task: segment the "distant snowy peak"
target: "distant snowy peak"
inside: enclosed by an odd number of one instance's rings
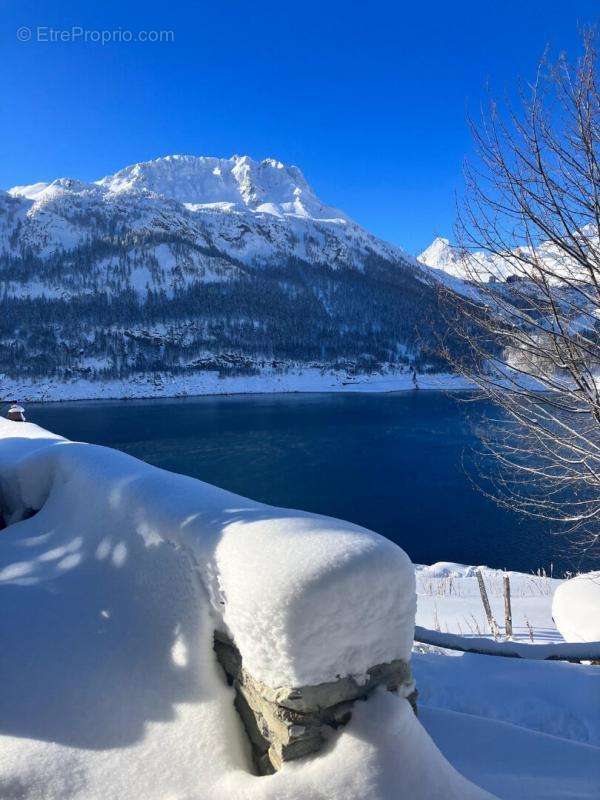
[[[437,237],[418,257],[418,261],[429,267],[443,272],[462,281],[475,280],[475,276],[486,283],[490,278],[505,279],[512,271],[510,264],[481,251],[472,251],[468,253],[463,249],[451,244],[447,238]]]
[[[441,237],[437,237],[418,257],[418,261],[432,268],[439,269],[457,277],[464,277],[464,269],[458,249],[452,245],[448,239]]]
[[[315,219],[348,220],[343,212],[321,203],[298,168],[269,158],[258,162],[247,156],[234,156],[228,159],[185,155],[173,155],[129,166],[100,180],[97,185],[114,194],[136,191],[145,191],[177,201],[191,207],[220,206],[225,210],[232,208],[272,214],[276,216],[295,216]]]
[[[564,278],[588,279],[586,272],[571,258],[563,252],[551,241],[541,241],[533,248],[523,246],[507,251],[505,256],[494,254],[480,250],[465,250],[451,244],[448,239],[438,237],[418,257],[418,261],[427,266],[463,280],[504,281],[525,276],[527,269],[527,259],[536,259],[547,271],[549,282],[557,284]],[[595,230],[591,226],[582,230],[582,236],[588,239],[587,245],[598,241]]]

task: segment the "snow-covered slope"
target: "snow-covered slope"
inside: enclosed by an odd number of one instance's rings
[[[492,275],[496,279],[503,280],[513,272],[511,265],[480,251],[470,253],[468,259],[462,251],[456,246],[451,244],[447,238],[437,236],[433,241],[417,258],[420,263],[433,269],[441,271],[461,280],[469,280],[475,273],[480,280],[487,281]]]
[[[445,363],[434,355],[437,332],[443,323],[437,306],[436,287],[445,274],[423,266],[400,249],[373,236],[341,211],[320,201],[298,168],[269,159],[257,163],[247,156],[224,159],[190,156],[170,156],[131,166],[91,184],[70,178],[18,186],[0,194],[0,372],[12,379],[71,381],[78,378],[104,381],[162,374],[180,376],[184,385],[195,373],[208,371],[226,376],[263,374],[266,364],[284,373],[293,364],[323,370],[338,368],[348,374],[393,370],[444,371]]]
[[[418,260],[422,263],[433,268],[441,269],[450,274],[460,276],[461,272],[460,267],[460,259],[457,250],[450,243],[448,239],[441,237],[436,237],[428,247],[418,256]]]
[[[597,666],[530,659],[493,657],[416,644],[413,654],[413,668],[419,690],[419,718],[447,758],[473,781],[505,800],[598,800],[600,783],[600,673]],[[417,625],[467,637],[492,637],[482,603],[476,573],[482,572],[492,611],[503,637],[504,603],[502,570],[443,562],[429,566],[417,566]],[[563,640],[553,621],[557,598],[570,595],[569,584],[575,582],[555,579],[545,574],[510,573],[512,604],[513,641],[530,641],[541,647]],[[563,605],[572,624],[583,624],[586,617],[593,618],[593,601],[586,610],[575,588],[575,603]]]

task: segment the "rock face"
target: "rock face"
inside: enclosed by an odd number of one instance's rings
[[[353,702],[365,698],[380,685],[390,691],[399,691],[410,701],[416,714],[417,693],[411,673],[410,664],[401,660],[375,666],[367,671],[364,682],[359,683],[351,677],[343,677],[331,682],[299,687],[282,687],[274,689],[255,679],[244,669],[241,654],[233,642],[223,633],[215,631],[214,646],[217,657],[236,693],[235,704],[251,743],[255,764],[259,774],[269,774],[281,768],[283,763],[319,751],[325,741],[324,730],[327,726],[334,729],[347,724],[351,718]]]

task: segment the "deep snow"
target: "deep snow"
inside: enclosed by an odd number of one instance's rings
[[[16,553],[29,556],[8,564],[0,575],[21,583],[35,584],[75,568],[87,571],[94,562],[109,563],[118,570],[165,543],[177,549],[194,567],[208,596],[215,623],[233,638],[244,657],[245,667],[254,677],[272,687],[311,684],[335,680],[338,675],[363,676],[372,665],[410,657],[416,603],[414,572],[406,553],[385,538],[353,524],[314,514],[266,506],[190,478],[160,470],[112,449],[54,439],[20,437],[44,432],[34,424],[0,421],[0,431],[7,428],[20,438],[3,438],[0,462],[2,495],[9,522],[18,520],[27,509],[43,509],[39,516],[21,527],[52,524],[52,544],[47,538],[23,552],[17,543]],[[110,518],[121,533],[117,538],[106,529]],[[68,519],[61,518],[60,509],[69,508]]]
[[[413,669],[419,692],[419,718],[445,756],[467,777],[505,800],[598,800],[600,796],[600,668],[591,665],[484,656],[415,644]],[[491,636],[480,598],[474,567],[444,562],[428,566],[417,566],[417,625],[465,636]],[[564,642],[552,619],[553,596],[568,582],[546,576],[510,572],[514,640],[538,645]],[[482,571],[493,612],[503,637],[502,571],[483,567]]]

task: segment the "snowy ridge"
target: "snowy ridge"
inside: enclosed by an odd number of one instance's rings
[[[148,191],[177,201],[195,210],[207,207],[228,210],[248,210],[280,216],[289,215],[318,220],[348,221],[345,214],[320,202],[298,168],[269,158],[257,163],[248,156],[234,156],[228,159],[182,155],[174,155],[130,166],[98,181],[98,185],[112,192]]]
[[[319,223],[329,226],[322,230],[335,235],[337,240],[347,240],[346,249],[353,250],[357,245],[364,256],[369,250],[384,256],[412,260],[403,251],[379,240],[351,221],[342,211],[326,205],[319,200],[298,168],[269,158],[258,163],[247,156],[226,159],[175,155],[133,165],[89,184],[70,178],[60,178],[52,182],[12,187],[5,195],[14,225],[6,233],[14,232],[20,220],[19,234],[33,250],[46,257],[60,248],[67,250],[89,237],[89,227],[83,223],[82,212],[93,213],[96,218],[118,215],[130,230],[164,232],[165,228],[190,236],[204,244],[217,233],[223,245],[239,237],[240,219],[252,227],[252,235],[262,243],[250,242],[246,231],[244,249],[237,243],[234,249],[236,257],[258,257],[269,258],[269,242],[300,257],[312,256],[306,247],[286,245],[288,225],[295,231],[309,230],[318,243],[324,237],[319,232]],[[18,239],[5,252],[16,252],[20,243]],[[323,262],[329,259],[325,252]]]
[[[479,279],[486,281],[492,276],[499,280],[505,280],[513,271],[510,264],[501,259],[480,251],[473,252],[466,255],[457,247],[451,244],[447,238],[437,236],[433,241],[418,257],[419,262],[433,269],[439,270],[455,278],[467,281],[476,273]]]
[[[422,263],[437,269],[441,269],[448,273],[457,276],[460,271],[459,264],[459,256],[457,250],[451,246],[450,241],[443,237],[436,237],[428,247],[418,256],[418,260]]]
[[[518,262],[509,251],[506,258],[480,250],[474,250],[467,253],[451,243],[447,238],[437,237],[417,258],[420,263],[435,270],[439,270],[463,281],[470,281],[475,273],[477,280],[486,281],[490,280],[503,281],[513,275],[523,276],[527,269],[526,263]],[[550,272],[549,279],[552,284],[560,284],[560,277],[589,281],[589,274],[572,258],[568,256],[551,241],[547,240],[539,243],[535,248],[535,258]],[[584,243],[584,250],[591,245],[598,247],[598,237],[596,229],[591,224],[583,227],[580,238]],[[532,250],[529,246],[516,248],[511,252],[531,257]]]

